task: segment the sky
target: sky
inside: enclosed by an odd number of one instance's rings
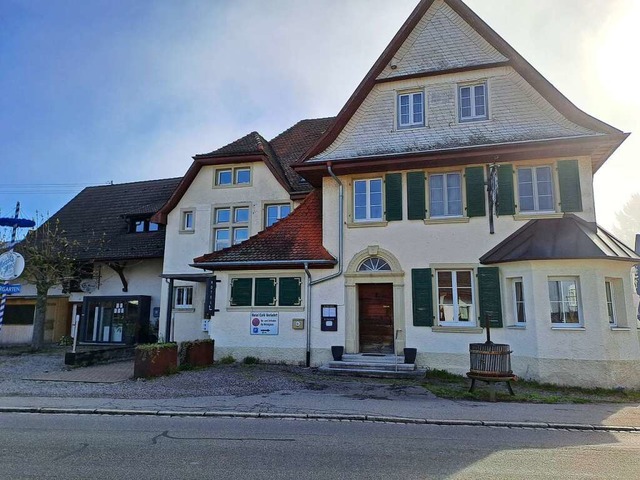
[[[409,0],[0,0],[0,216],[12,215],[16,201],[20,201],[24,218],[52,215],[85,186],[183,176],[194,154],[211,151],[255,130],[269,140],[301,119],[335,116],[418,2]],[[598,224],[612,229],[616,214],[640,186],[640,0],[466,0],[467,4],[580,109],[624,131],[633,133],[598,172],[594,182]]]

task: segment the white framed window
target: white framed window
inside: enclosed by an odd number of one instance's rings
[[[291,205],[287,203],[288,204],[281,204],[267,205],[265,208],[265,227],[268,227],[274,224],[278,221],[288,216],[291,212]]]
[[[174,308],[179,309],[189,309],[193,308],[193,286],[178,286],[174,288]]]
[[[516,325],[522,325],[526,324],[526,314],[523,282],[522,278],[514,278],[511,282],[512,286],[513,300],[514,313],[514,317]]]
[[[232,185],[233,181],[233,174],[231,169],[221,169],[216,171],[216,185],[223,186]]]
[[[192,210],[183,210],[181,213],[180,230],[186,232],[194,231],[195,225],[195,212]]]
[[[376,178],[374,179],[368,179],[356,180],[353,182],[354,190],[354,219],[356,222],[379,221],[383,221],[382,186],[382,178]]]
[[[579,286],[577,277],[558,277],[556,278],[549,278],[548,283],[549,295],[551,311],[551,322],[553,326],[582,326],[582,316],[580,310]]]
[[[443,326],[476,326],[475,301],[473,282],[473,270],[436,270],[436,282],[438,306],[438,323]]]
[[[251,167],[238,167],[236,168],[222,168],[215,171],[214,185],[219,187],[238,186],[245,186],[251,184]]]
[[[462,195],[461,172],[450,172],[452,173],[435,174],[429,175],[429,193],[430,215],[432,217],[462,216],[463,211],[462,204]]]
[[[555,211],[554,200],[554,189],[552,169],[551,166],[536,166],[538,167],[518,168],[518,185],[519,207],[520,212],[546,212]]]
[[[234,174],[235,172],[235,184],[240,185],[247,184],[251,184],[251,172],[250,168],[236,168]]]
[[[459,122],[470,121],[484,120],[488,119],[488,104],[487,85],[485,81],[474,85],[463,85],[458,87],[458,95],[459,117]]]
[[[420,91],[421,92],[403,93],[398,94],[397,99],[398,124],[398,128],[402,128],[423,126],[425,123],[424,93]]]
[[[605,288],[606,302],[608,321],[610,326],[616,327],[618,323],[617,321],[615,305],[615,293],[613,282],[610,280],[605,280]]]
[[[249,238],[250,210],[248,206],[238,206],[234,207],[222,207],[214,209],[214,232],[213,249],[216,251],[241,243]]]

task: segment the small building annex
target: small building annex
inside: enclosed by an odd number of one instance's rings
[[[578,109],[460,0],[422,0],[335,118],[302,121],[269,142],[254,132],[210,154],[198,155],[171,198],[152,219],[167,226],[163,273],[169,285],[162,292],[160,332],[168,341],[212,337],[216,343],[216,356],[255,356],[265,360],[318,365],[330,360],[330,346],[342,345],[348,353],[391,353],[416,347],[418,365],[464,373],[468,367],[468,344],[484,341],[484,321],[491,321],[493,339],[512,346],[514,372],[521,377],[560,384],[640,387],[640,347],[632,299],[631,268],[640,257],[596,224],[592,177],[628,135]],[[497,169],[498,204],[491,234],[489,222],[492,213],[486,190],[491,169]]]
[[[79,343],[102,344],[130,344],[142,341],[155,341],[157,337],[161,284],[162,260],[164,253],[164,226],[151,222],[150,217],[168,200],[181,178],[166,179],[89,187],[82,191],[50,218],[47,222],[57,227],[70,242],[77,242],[79,247],[74,256],[81,268],[81,278],[70,279],[65,284],[50,289],[45,324],[45,342],[58,342],[61,338],[72,334],[72,320],[81,315],[78,337]],[[31,343],[36,299],[36,286],[25,284],[20,294],[10,296],[0,336],[0,344]]]

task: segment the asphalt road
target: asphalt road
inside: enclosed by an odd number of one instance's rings
[[[563,478],[640,479],[640,434],[587,431],[566,431],[475,427],[288,420],[75,415],[0,414],[0,479],[38,478],[163,479],[213,478],[218,479],[337,479],[356,478],[392,480],[397,479],[452,478],[461,479],[540,479]]]

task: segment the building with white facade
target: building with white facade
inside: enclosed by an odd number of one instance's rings
[[[217,356],[255,356],[263,360],[318,365],[330,360],[330,346],[343,346],[348,353],[397,353],[407,346],[418,349],[417,365],[463,373],[469,369],[469,344],[484,341],[485,322],[490,322],[493,340],[511,345],[514,372],[521,377],[566,385],[640,387],[640,353],[630,270],[640,257],[596,224],[592,177],[628,135],[578,109],[460,0],[422,0],[335,118],[303,121],[269,142],[255,132],[217,151],[197,156],[173,196],[152,219],[166,226],[160,331],[168,341],[213,337]],[[497,186],[496,206],[488,200],[487,185]]]

